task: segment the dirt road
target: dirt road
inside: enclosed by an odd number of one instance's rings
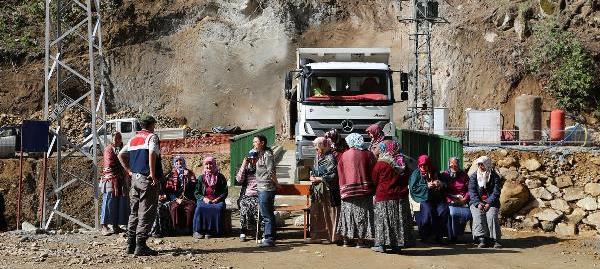
[[[254,242],[239,242],[236,237],[197,240],[190,237],[176,237],[151,240],[150,245],[160,251],[160,256],[139,258],[123,254],[124,238],[118,236],[104,237],[94,234],[37,235],[33,234],[6,233],[0,235],[0,268],[74,268],[88,268],[92,266],[96,268],[343,268],[347,269],[364,268],[480,268],[485,261],[485,268],[565,268],[600,268],[599,257],[600,248],[598,238],[568,239],[561,239],[538,233],[513,232],[505,230],[504,249],[475,249],[470,243],[452,246],[433,246],[420,244],[415,248],[404,250],[402,255],[390,254],[377,254],[367,249],[344,248],[333,245],[306,245],[302,243],[301,234],[296,232],[283,233],[277,247],[269,249],[262,249],[255,247]]]

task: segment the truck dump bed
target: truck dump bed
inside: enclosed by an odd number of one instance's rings
[[[362,62],[381,63],[388,64],[391,51],[389,48],[297,48],[297,58],[298,68],[300,68],[300,59],[308,58],[316,62]]]

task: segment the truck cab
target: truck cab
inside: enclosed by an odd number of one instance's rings
[[[284,93],[286,97],[290,102],[290,126],[294,127],[293,131],[296,147],[296,155],[295,172],[296,180],[307,179],[309,170],[313,164],[315,156],[315,151],[312,141],[317,137],[322,136],[331,129],[337,129],[344,138],[351,133],[362,134],[366,142],[371,142],[366,130],[371,124],[379,124],[383,129],[386,137],[391,138],[395,137],[395,126],[393,122],[393,106],[395,102],[392,77],[393,72],[388,65],[390,49],[386,48],[299,48],[297,52],[297,69],[288,73]]]

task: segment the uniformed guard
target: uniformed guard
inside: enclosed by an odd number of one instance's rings
[[[152,116],[144,114],[139,119],[142,129],[132,137],[119,153],[119,159],[125,170],[131,177],[130,201],[131,207],[127,230],[128,239],[127,253],[137,256],[153,256],[158,254],[157,251],[151,249],[147,246],[146,242],[152,227],[156,215],[157,209],[159,185],[159,180],[162,180],[163,175],[160,157],[159,137],[154,132],[156,120]]]

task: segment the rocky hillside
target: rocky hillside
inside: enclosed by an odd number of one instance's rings
[[[104,27],[107,51],[109,102],[111,112],[129,108],[185,119],[191,127],[207,129],[215,125],[238,125],[246,129],[272,124],[282,127],[286,106],[281,93],[283,73],[294,64],[297,47],[391,47],[394,53],[391,64],[394,69],[409,70],[411,61],[410,25],[399,22],[397,17],[408,17],[410,10],[406,2],[387,0],[271,0],[236,0],[228,1],[206,0],[124,0],[104,2]],[[597,63],[600,58],[600,11],[596,0],[564,1],[545,0],[497,1],[449,0],[440,2],[441,13],[450,23],[434,26],[432,45],[436,105],[451,107],[451,126],[463,126],[464,108],[497,108],[503,111],[505,128],[510,129],[513,123],[514,98],[524,92],[544,96],[544,109],[556,108],[556,100],[565,99],[555,89],[569,90],[551,80],[553,73],[575,78],[571,83],[586,91],[575,94],[589,101],[582,109],[583,115],[593,115],[598,106],[594,92],[597,88]],[[10,4],[0,8],[0,112],[26,116],[42,108],[42,52],[43,0],[16,1],[10,0]],[[560,47],[554,58],[546,56],[543,44],[550,43],[543,29],[556,29],[555,32],[565,33],[582,47],[582,56],[574,59],[573,45]],[[406,108],[402,103],[396,106],[396,121],[401,122]],[[579,119],[593,124],[597,120],[592,116]],[[532,59],[536,61],[538,69],[531,68]],[[567,72],[572,69],[584,71],[577,73]]]

